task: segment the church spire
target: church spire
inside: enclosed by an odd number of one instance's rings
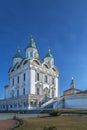
[[[75,88],[75,84],[74,79],[72,76],[71,85],[70,83],[71,88]]]

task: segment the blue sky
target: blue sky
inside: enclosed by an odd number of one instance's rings
[[[71,78],[74,77],[76,85],[77,88],[83,90],[87,89],[87,0],[0,0],[0,97],[2,97],[4,93],[4,91],[3,86],[7,84],[8,84],[8,69],[11,67],[12,63],[12,58],[15,54],[18,47],[20,47],[23,57],[25,57],[25,49],[26,47],[29,43],[29,37],[32,35],[35,39],[37,48],[38,48],[40,54],[40,58],[43,62],[43,59],[47,52],[47,49],[50,47],[52,53],[55,59],[55,65],[58,67],[60,75],[59,80],[59,87],[60,95],[62,95],[64,90],[68,89],[70,86]]]

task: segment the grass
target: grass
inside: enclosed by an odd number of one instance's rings
[[[23,119],[23,125],[18,128],[14,129],[17,130],[44,130],[45,127],[56,127],[57,129],[58,130],[87,130],[87,117],[79,116],[58,116],[56,117],[35,117]]]
[[[76,109],[78,108],[70,109],[64,109],[66,108],[55,110],[62,113],[63,115],[63,113],[72,114],[87,114],[87,109]]]

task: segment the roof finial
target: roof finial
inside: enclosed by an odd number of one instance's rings
[[[73,76],[72,79],[73,80],[74,80]]]
[[[51,51],[49,47],[48,52],[49,54]]]
[[[34,39],[31,34],[30,38],[30,42],[33,43],[34,43]]]
[[[19,49],[18,48],[17,53],[20,53],[22,51]]]
[[[17,53],[20,53],[21,51],[19,46],[17,46]]]
[[[19,46],[16,52],[16,56],[15,54],[14,58],[22,58],[21,53],[20,55],[21,49],[20,51]]]

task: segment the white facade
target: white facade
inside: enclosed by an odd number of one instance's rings
[[[56,100],[56,103],[54,103],[54,109],[61,108],[80,108],[84,109],[87,108],[87,93],[85,94],[80,94],[72,95],[61,97]]]
[[[0,110],[27,110],[29,109],[38,107],[40,101],[45,97],[54,98],[54,97],[58,97],[58,79],[59,73],[57,69],[54,65],[54,59],[49,50],[47,56],[45,56],[44,61],[45,62],[41,63],[39,58],[38,49],[37,50],[33,37],[32,39],[31,37],[29,46],[26,49],[26,57],[24,58],[22,58],[20,54],[20,50],[17,51],[17,53],[13,59],[13,66],[10,68],[9,73],[9,85],[5,87],[5,99],[0,101]]]
[[[64,101],[65,99],[64,104],[64,108],[87,108],[87,94],[82,94],[78,95],[74,95],[66,97],[65,97]]]

